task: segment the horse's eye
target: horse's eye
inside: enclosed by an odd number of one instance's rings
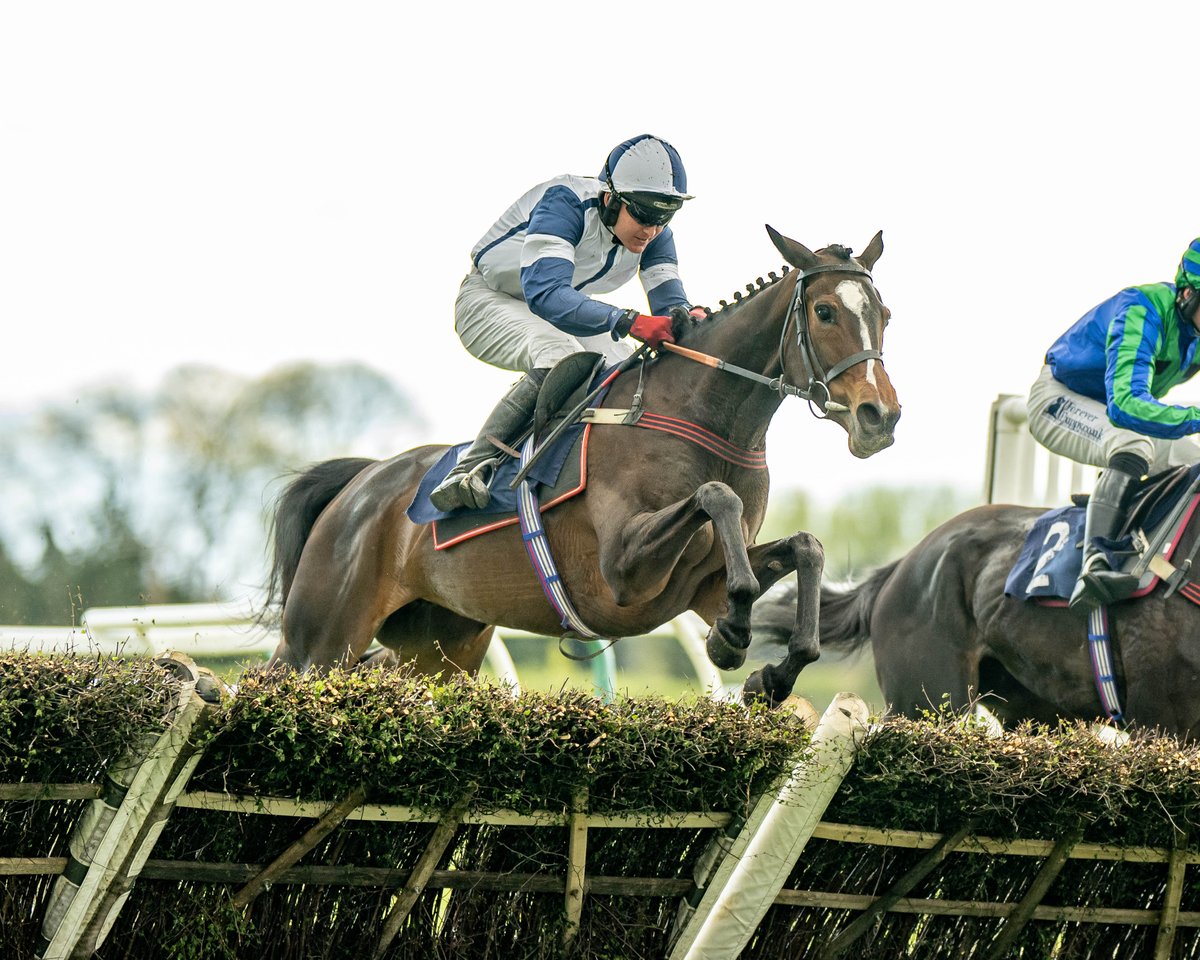
[[[818,319],[823,322],[830,323],[836,318],[833,310],[828,304],[817,304],[814,311]]]

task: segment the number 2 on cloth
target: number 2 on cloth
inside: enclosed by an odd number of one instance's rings
[[[1040,556],[1034,569],[1032,577],[1026,590],[1027,594],[1037,588],[1049,586],[1049,577],[1041,572],[1047,565],[1062,549],[1070,532],[1070,525],[1064,521],[1058,521],[1051,525],[1044,540],[1043,545],[1051,544]]]

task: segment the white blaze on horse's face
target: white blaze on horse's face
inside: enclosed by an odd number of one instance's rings
[[[849,313],[858,320],[862,349],[869,349],[873,347],[870,337],[870,331],[866,318],[869,301],[865,283],[861,281],[847,279],[839,282],[834,291]],[[874,369],[876,361],[869,358],[866,362],[866,371],[865,378],[873,387],[878,388]]]

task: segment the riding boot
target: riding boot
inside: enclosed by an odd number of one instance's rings
[[[501,458],[501,450],[492,443],[492,438],[510,444],[533,417],[539,390],[547,371],[540,368],[532,371],[512,386],[487,418],[477,437],[444,479],[430,494],[430,501],[438,510],[447,511],[459,508],[481,509],[491,501],[488,486]]]
[[[1109,468],[1103,471],[1087,504],[1084,540],[1084,557],[1080,576],[1069,601],[1071,607],[1093,608],[1127,598],[1137,589],[1138,577],[1111,568],[1107,556],[1095,543],[1095,538],[1116,539],[1121,530],[1129,503],[1136,488],[1137,478],[1125,472]]]

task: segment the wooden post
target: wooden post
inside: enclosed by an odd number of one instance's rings
[[[386,952],[433,874],[442,855],[452,839],[477,790],[477,784],[471,784],[463,796],[441,818],[427,845],[401,889],[392,910],[386,918],[383,929],[374,954],[374,958],[381,958]]]
[[[886,894],[873,901],[854,921],[843,930],[822,950],[820,956],[823,960],[839,955],[871,929],[877,918],[898,902],[919,882],[935,869],[974,828],[974,823],[968,822],[949,834],[944,835],[932,849],[916,864],[906,872]]]
[[[232,903],[235,908],[244,909],[269,886],[273,879],[293,865],[314,848],[338,826],[353,810],[362,805],[365,795],[365,787],[358,786],[334,805],[298,840],[290,846],[234,895]]]
[[[587,814],[588,790],[583,786],[572,797],[572,808],[568,823],[568,860],[565,890],[565,908],[566,922],[563,935],[564,949],[571,944],[578,932],[583,907],[587,846]]]
[[[1057,842],[1049,857],[1045,861],[1026,894],[1005,922],[987,954],[987,960],[1001,960],[1006,955],[1029,920],[1068,860],[1071,852],[1080,840],[1080,833],[1073,833]]]
[[[1178,832],[1168,863],[1168,874],[1163,907],[1160,918],[1154,953],[1154,960],[1169,960],[1178,925],[1179,906],[1183,890],[1184,876],[1188,858],[1187,853],[1187,835]]]

